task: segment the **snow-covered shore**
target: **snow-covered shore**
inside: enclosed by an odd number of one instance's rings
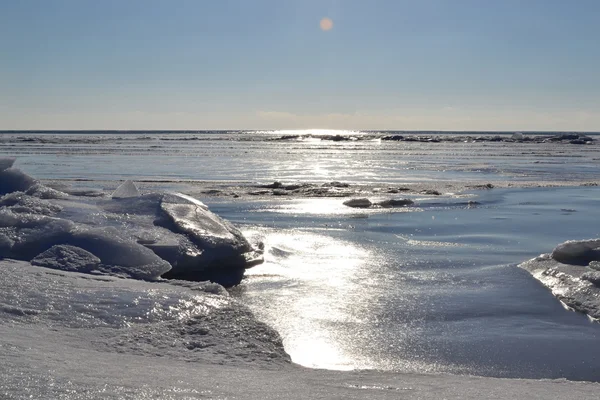
[[[597,396],[600,384],[559,380],[529,380],[370,371],[336,371],[308,369],[290,363],[276,332],[256,320],[252,314],[217,285],[204,283],[168,282],[149,282],[40,268],[23,261],[5,260],[0,262],[2,291],[0,295],[0,395],[3,399],[197,399],[334,399],[389,399],[591,399]]]

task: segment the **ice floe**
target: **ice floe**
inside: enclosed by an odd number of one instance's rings
[[[551,254],[545,254],[518,265],[522,268],[530,272],[533,276],[550,289],[553,294],[565,305],[575,310],[586,314],[594,319],[600,319],[600,273],[598,269],[598,261],[600,261],[600,238],[580,241],[568,241],[557,246]]]

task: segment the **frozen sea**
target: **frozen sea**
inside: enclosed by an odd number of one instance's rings
[[[31,392],[36,398],[86,388],[93,399],[103,380],[76,382],[71,390],[65,376],[77,369],[77,351],[62,349],[66,336],[82,354],[92,351],[105,368],[122,356],[120,370],[130,362],[137,374],[154,363],[170,369],[168,389],[145,383],[147,392],[136,392],[119,378],[105,377],[115,398],[143,393],[148,398],[227,398],[227,394],[207,384],[198,386],[171,376],[181,369],[192,375],[196,364],[224,365],[228,368],[264,368],[265,377],[287,363],[284,355],[252,338],[277,332],[292,363],[318,369],[383,371],[387,385],[366,384],[365,389],[401,391],[408,398],[430,398],[412,391],[423,382],[389,387],[390,373],[443,374],[526,379],[561,379],[600,382],[600,325],[581,313],[570,311],[543,285],[517,264],[552,250],[560,242],[600,237],[600,145],[594,140],[584,144],[546,140],[552,134],[524,134],[533,141],[516,140],[513,134],[304,131],[235,132],[44,132],[0,134],[0,157],[16,157],[15,167],[53,187],[109,193],[125,179],[136,180],[141,191],[178,190],[202,200],[215,213],[239,226],[247,237],[264,242],[265,262],[246,271],[241,284],[230,289],[227,299],[199,300],[185,287],[112,278],[88,279],[73,273],[40,276],[41,267],[22,267],[24,288],[7,290],[19,277],[19,267],[6,267],[0,313],[5,376],[0,384],[8,398],[22,398],[23,374],[31,373]],[[210,309],[232,309],[233,326],[221,327],[207,345],[192,348],[177,334],[190,316],[210,314]],[[392,198],[410,198],[415,204],[406,207],[357,209],[342,205],[346,199],[364,196],[374,202]],[[237,348],[219,336],[246,335]],[[39,389],[54,378],[57,392],[43,392]],[[353,378],[357,375],[335,375],[330,380]],[[53,353],[53,343],[60,342],[62,351]],[[394,135],[418,140],[389,140]],[[37,355],[22,357],[29,347]],[[265,326],[247,322],[254,317]]]

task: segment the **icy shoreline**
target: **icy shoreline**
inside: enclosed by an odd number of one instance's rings
[[[253,364],[230,360],[225,365],[208,356],[191,362],[174,358],[169,354],[159,356],[148,353],[144,355],[98,348],[97,330],[75,329],[62,329],[55,326],[42,326],[38,324],[4,323],[0,325],[0,394],[3,399],[14,400],[26,397],[34,399],[60,398],[65,400],[86,399],[141,399],[145,398],[178,399],[204,398],[217,399],[329,399],[334,398],[357,399],[371,398],[376,399],[480,399],[589,399],[597,396],[600,384],[559,380],[530,380],[485,378],[465,376],[395,373],[373,371],[357,371],[345,372],[307,369],[291,364]]]
[[[220,285],[177,281],[148,282],[105,275],[134,276],[152,262],[135,265],[129,270],[103,269],[102,257],[62,248],[53,253],[42,252],[34,259],[41,265],[59,265],[58,269],[41,268],[25,261],[1,260],[3,292],[0,296],[0,394],[11,400],[30,395],[34,398],[111,398],[279,398],[335,398],[441,398],[589,398],[597,393],[600,385],[565,381],[523,380],[365,371],[343,372],[306,369],[290,363],[277,332],[257,320],[249,310],[227,294]],[[22,237],[41,238],[31,233],[60,214],[80,224],[106,225],[108,221],[147,245],[158,236],[143,234],[135,228],[141,227],[155,233],[156,225],[148,223],[148,217],[154,215],[157,198],[140,196],[126,189],[124,199],[107,199],[104,192],[83,192],[61,193],[30,181],[20,186],[22,176],[16,181],[18,188],[32,193],[4,197],[3,212],[7,240],[0,241],[0,250],[9,252]],[[172,222],[188,233],[195,233],[184,223],[202,204],[167,201],[165,208],[177,205]],[[94,276],[65,270],[64,260],[77,260],[86,268],[93,263]],[[296,190],[280,184],[267,190]],[[392,197],[405,191],[399,191],[378,194]],[[329,184],[334,189],[347,189],[343,184]],[[419,196],[435,197],[444,194],[418,193]],[[18,213],[30,215],[22,221],[17,218]],[[111,241],[105,234],[95,238]]]
[[[596,239],[581,241],[568,241],[556,247],[551,254],[543,254],[519,265],[544,285],[567,307],[587,315],[592,319],[596,321],[600,320],[600,240]]]

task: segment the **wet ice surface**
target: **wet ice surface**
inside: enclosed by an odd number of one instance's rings
[[[211,207],[236,222],[247,224],[249,230],[265,239],[266,263],[247,271],[247,278],[235,293],[263,320],[275,327],[283,336],[285,345],[293,360],[304,365],[339,369],[370,368],[406,371],[463,373],[504,377],[559,378],[597,380],[600,372],[600,325],[591,322],[583,315],[565,310],[550,291],[516,265],[549,250],[564,240],[598,237],[598,188],[494,190],[476,193],[478,197],[456,198],[425,197],[415,198],[415,206],[398,209],[350,209],[341,205],[341,199],[303,200],[268,202],[212,203]],[[470,207],[465,200],[470,198],[481,204]]]
[[[597,238],[598,189],[591,187],[565,189],[487,190],[464,196],[422,194],[415,191],[396,193],[367,192],[360,195],[377,203],[392,198],[409,198],[416,203],[405,207],[357,209],[343,206],[344,199],[271,198],[274,188],[259,200],[203,198],[213,211],[243,226],[244,234],[265,239],[267,263],[249,271],[247,280],[228,298],[219,286],[185,283],[174,285],[78,274],[0,261],[4,270],[0,306],[0,397],[9,398],[125,398],[383,398],[594,398],[598,386],[557,382],[509,381],[440,375],[426,376],[395,372],[444,372],[507,377],[599,379],[598,327],[581,314],[565,310],[549,290],[516,264],[551,250],[564,240]],[[156,187],[181,189],[180,179],[191,189],[205,178],[219,188],[229,188],[234,181],[252,189],[276,181],[317,185],[337,181],[385,187],[435,181],[457,186],[502,181],[519,185],[526,181],[566,184],[597,181],[598,146],[563,143],[437,143],[325,142],[313,138],[292,143],[242,142],[226,138],[200,141],[166,135],[162,141],[151,135],[124,140],[112,134],[108,141],[77,137],[72,141],[55,141],[0,141],[1,154],[20,155],[16,166],[37,177],[76,185],[67,192],[82,199],[74,202],[38,185],[31,195],[57,203],[62,209],[25,203],[15,206],[51,215],[56,212],[77,223],[111,225],[147,244],[157,239],[161,230],[142,233],[148,218],[111,208],[111,201],[102,197],[128,178],[158,180]],[[312,371],[289,365],[272,327],[278,331],[293,360],[304,365],[341,369],[378,367],[391,373]],[[14,245],[0,236],[0,252]],[[85,254],[71,254],[69,260],[87,260]],[[103,213],[85,203],[103,204]]]
[[[151,357],[168,357],[172,359],[190,361],[209,360],[216,363],[268,365],[286,363],[288,358],[281,346],[279,337],[275,331],[256,320],[246,308],[230,297],[221,286],[210,283],[175,282],[145,282],[104,276],[100,277],[36,267],[22,261],[0,260],[0,284],[3,289],[0,295],[0,321],[8,334],[11,326],[26,330],[52,331],[70,338],[74,351],[87,347],[91,350],[122,353]]]

